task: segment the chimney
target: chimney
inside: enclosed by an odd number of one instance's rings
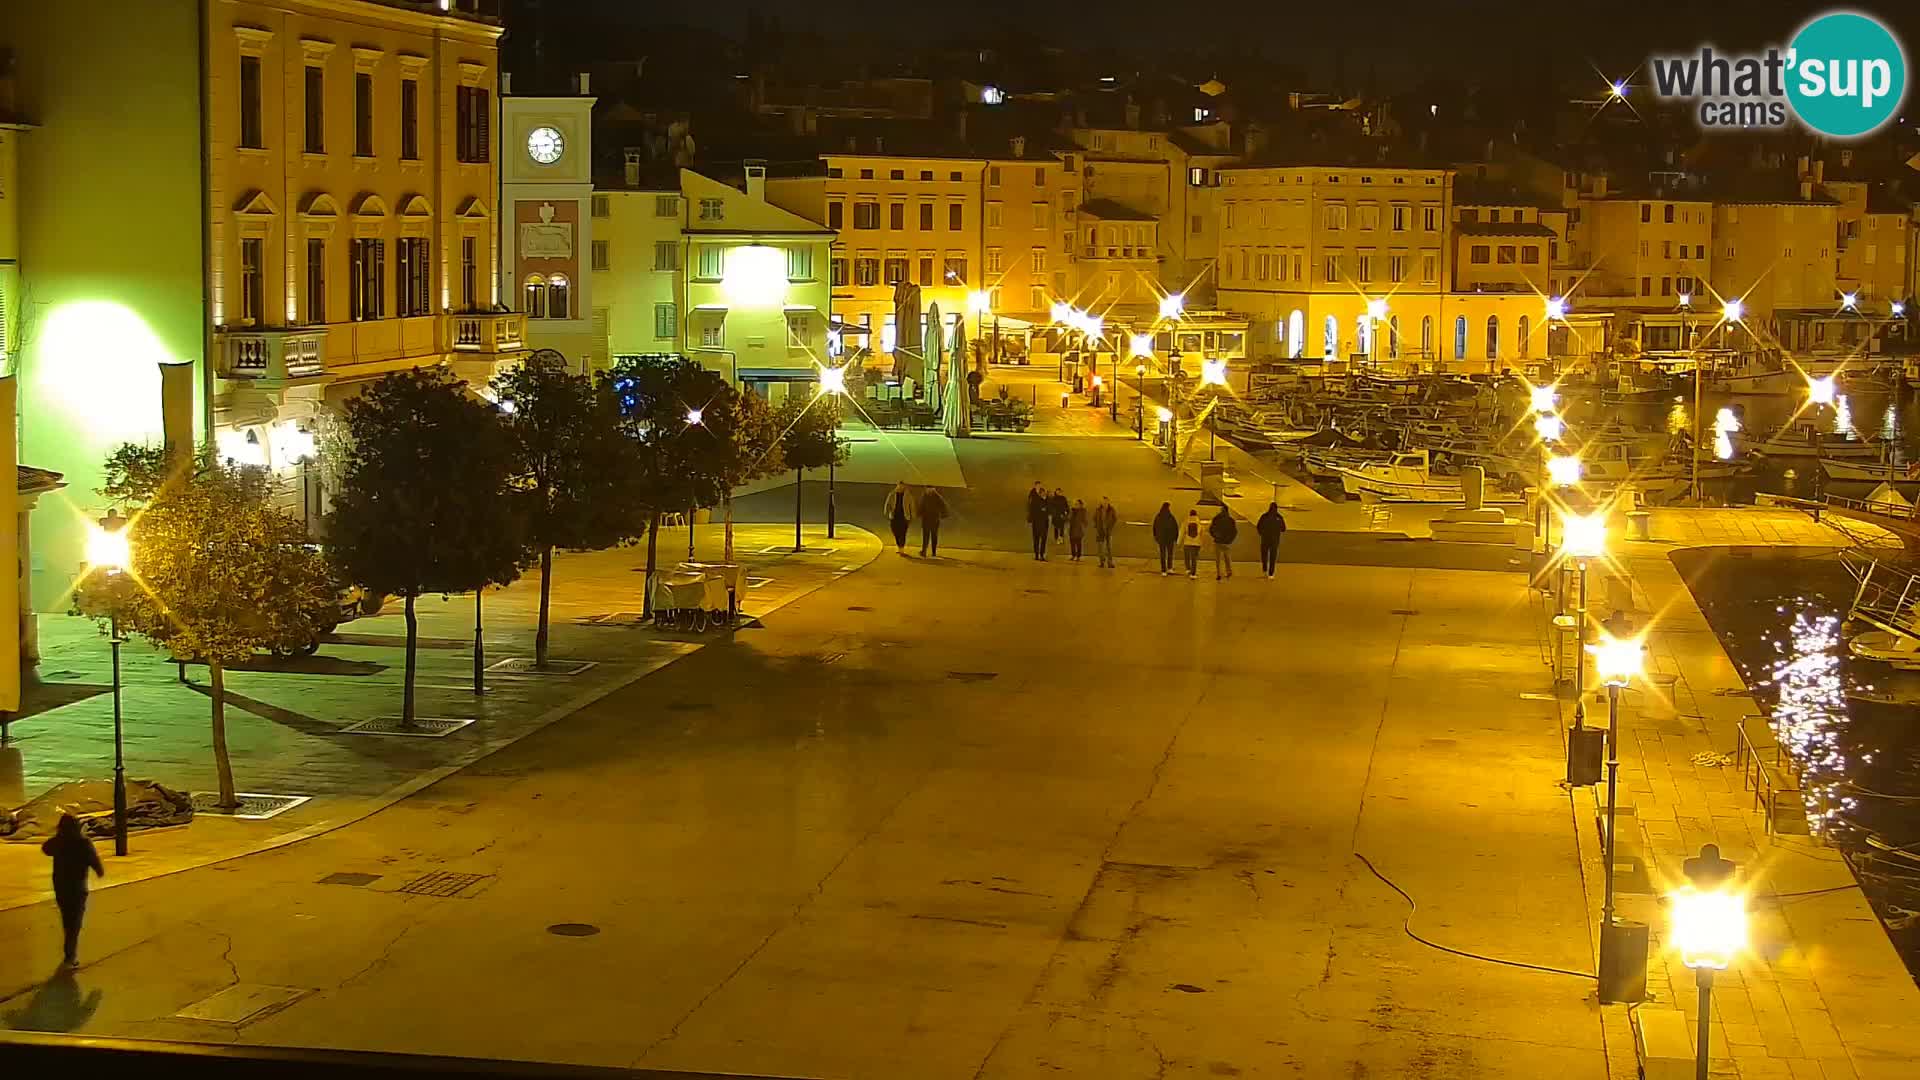
[[[1799,196],[1802,201],[1810,201],[1813,193],[1813,183],[1810,176],[1803,176],[1799,183]]]
[[[1140,126],[1141,112],[1140,106],[1134,101],[1129,99],[1124,106],[1125,122],[1129,129],[1138,130]]]
[[[1809,164],[1809,157],[1803,155],[1797,158],[1796,169],[1796,176],[1803,178],[1807,177],[1810,171]]]
[[[631,188],[638,188],[640,181],[642,154],[641,148],[625,148],[624,153],[624,179],[627,186]]]
[[[577,93],[582,96],[586,96],[591,93],[590,84],[590,73],[586,71],[582,71],[577,74]]]
[[[763,159],[750,159],[744,163],[745,191],[748,196],[757,201],[765,201],[766,164]]]
[[[502,97],[512,96],[512,72],[501,71],[500,76]]]
[[[969,121],[967,111],[963,108],[955,113],[955,127],[957,140],[964,146],[968,139],[968,127]]]
[[[1818,159],[1813,162],[1813,181],[1815,185],[1820,185],[1824,183],[1824,159]]]
[[[1014,136],[1009,139],[1009,146],[1012,156],[1015,160],[1024,158],[1024,153],[1026,145],[1026,140],[1024,136]]]

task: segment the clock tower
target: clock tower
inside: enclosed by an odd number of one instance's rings
[[[604,364],[604,332],[595,333],[605,316],[595,308],[592,286],[595,253],[590,142],[593,99],[588,93],[585,74],[576,79],[577,93],[561,96],[516,95],[509,89],[500,98],[501,249],[504,254],[501,296],[528,315],[526,341],[530,349],[553,348],[564,355],[575,372]]]

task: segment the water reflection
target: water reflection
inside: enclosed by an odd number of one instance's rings
[[[1781,656],[1772,666],[1770,684],[1777,693],[1771,719],[1776,736],[1803,766],[1803,792],[1809,825],[1816,834],[1825,834],[1844,824],[1857,805],[1849,792],[1847,758],[1841,737],[1848,725],[1848,711],[1837,650],[1839,621],[1834,615],[1809,612],[1804,597],[1795,597],[1796,611],[1783,606],[1776,609],[1780,615],[1793,614],[1788,638],[1772,638],[1773,649]],[[1871,763],[1869,754],[1861,762]]]
[[[1851,434],[1855,432],[1848,395],[1842,394],[1835,398],[1832,423],[1830,427],[1831,431],[1842,434]]]

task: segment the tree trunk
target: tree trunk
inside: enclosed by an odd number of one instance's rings
[[[406,640],[403,685],[403,725],[412,726],[415,715],[415,688],[417,625],[414,594],[409,593],[405,598],[404,609],[406,628]]]
[[[541,553],[541,575],[539,608],[535,647],[537,668],[544,668],[547,663],[549,644],[550,589],[552,570],[552,544],[543,545]]]
[[[212,743],[218,780],[219,807],[229,810],[238,809],[239,803],[234,784],[226,734],[224,711],[224,669],[220,662],[209,660],[210,679],[211,723]]]
[[[656,571],[657,537],[660,520],[659,510],[650,511],[648,538],[643,605],[643,620],[653,614],[652,604]]]
[[[802,550],[802,529],[804,469],[796,469],[796,506],[795,529],[795,542],[794,546],[796,553]]]
[[[733,496],[731,487],[728,487],[722,497],[724,524],[723,562],[731,564],[735,560],[734,540]]]

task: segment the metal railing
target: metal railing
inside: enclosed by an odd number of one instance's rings
[[[1782,795],[1799,793],[1796,768],[1777,742],[1765,747],[1756,747],[1748,734],[1746,723],[1750,719],[1767,723],[1765,716],[1754,714],[1743,718],[1736,726],[1735,766],[1741,770],[1743,790],[1753,790],[1753,807],[1763,814],[1767,836],[1777,834]],[[1771,756],[1771,763],[1762,759],[1763,754]]]

